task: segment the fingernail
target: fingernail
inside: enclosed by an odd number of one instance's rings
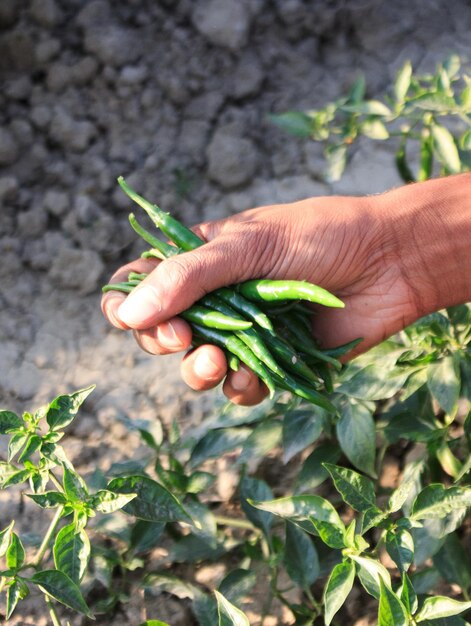
[[[171,348],[181,348],[183,345],[180,339],[176,333],[173,326],[170,322],[166,322],[157,326],[157,340],[161,343],[166,347]]]
[[[220,366],[213,361],[204,350],[196,357],[194,364],[194,371],[200,378],[205,379],[212,379],[216,378],[221,375],[221,370]]]
[[[243,391],[247,389],[250,383],[251,377],[249,373],[243,368],[239,367],[238,371],[233,373],[231,377],[231,387],[237,391]]]
[[[133,327],[144,324],[148,321],[153,321],[155,314],[161,310],[161,304],[156,290],[150,286],[143,286],[133,291],[119,307],[118,312],[119,318],[127,325]]]

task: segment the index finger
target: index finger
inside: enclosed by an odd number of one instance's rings
[[[122,330],[129,330],[129,327],[122,322],[117,315],[117,311],[119,307],[126,298],[126,294],[119,291],[110,291],[103,294],[101,301],[101,307],[103,314],[108,321],[115,327]],[[110,278],[109,284],[117,283],[127,281],[129,272],[144,273],[151,273],[160,262],[155,259],[143,259],[139,258],[119,268]]]

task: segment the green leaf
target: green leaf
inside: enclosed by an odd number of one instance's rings
[[[336,565],[333,569],[325,586],[323,599],[324,603],[325,618],[325,625],[329,626],[334,616],[343,605],[353,586],[355,575],[355,565],[350,561],[345,561]]]
[[[14,457],[18,454],[21,449],[26,443],[29,437],[29,435],[21,433],[17,433],[19,434],[14,434],[11,438],[9,442],[8,449],[8,462],[12,461]]]
[[[25,470],[20,470],[11,475],[2,483],[2,488],[6,488],[10,486],[20,484],[24,482],[30,478],[32,472],[29,468]]]
[[[232,451],[242,445],[253,431],[249,428],[223,428],[209,431],[195,446],[192,451],[190,460],[190,464],[193,468],[199,465],[204,461],[210,458],[218,457],[228,451]]]
[[[63,475],[63,484],[65,492],[69,501],[74,502],[82,502],[86,500],[89,494],[87,486],[83,479],[76,472],[69,468],[65,467]]]
[[[311,409],[296,409],[286,413],[283,418],[283,459],[284,463],[288,463],[294,456],[316,441],[322,433],[323,427],[323,418],[322,414]]]
[[[133,526],[131,531],[130,546],[135,553],[144,553],[157,546],[160,540],[160,538],[165,527],[164,523],[149,522],[142,520],[137,520]]]
[[[52,569],[36,572],[29,581],[39,586],[42,590],[55,599],[66,606],[93,619],[93,616],[84,599],[78,586],[63,572]]]
[[[21,428],[24,424],[23,420],[19,416],[12,412],[7,410],[2,410],[0,413],[0,435],[8,434],[12,430]]]
[[[329,522],[319,520],[313,517],[310,518],[310,519],[321,540],[328,546],[335,549],[343,549],[345,547],[345,529],[333,524]]]
[[[358,512],[364,512],[372,507],[376,507],[375,487],[372,481],[352,470],[338,466],[325,463],[324,465],[334,481],[334,485],[346,503]]]
[[[54,562],[56,569],[61,571],[68,575],[71,580],[78,585],[80,582],[86,570],[90,555],[91,548],[87,533],[83,530],[77,531],[73,523],[62,528],[57,535],[53,547]]]
[[[389,133],[386,127],[383,122],[378,119],[366,119],[361,126],[361,130],[362,134],[371,139],[376,140],[385,140],[389,138]]]
[[[449,130],[446,128],[437,124],[431,125],[431,134],[433,139],[435,151],[439,159],[450,173],[459,173],[461,170],[461,163],[459,154],[453,137]]]
[[[471,506],[471,487],[453,487],[447,488],[441,484],[431,484],[421,491],[416,498],[413,505],[411,518],[417,520],[442,518],[451,512]]]
[[[250,626],[248,619],[243,612],[232,604],[219,592],[216,589],[214,592],[216,596],[218,608],[219,619],[218,626]]]
[[[418,603],[417,593],[416,592],[409,577],[405,571],[402,576],[402,584],[400,590],[400,598],[405,607],[409,614],[413,614],[417,611]]]
[[[406,96],[410,86],[412,74],[412,66],[409,60],[404,63],[404,64],[400,71],[397,73],[394,85],[394,93],[395,99],[398,103],[402,103]]]
[[[385,567],[378,561],[367,557],[363,557],[355,555],[351,555],[351,559],[357,564],[360,581],[363,586],[368,593],[377,599],[380,599],[380,584],[381,580],[390,587],[391,585],[391,581],[389,573]]]
[[[405,382],[411,373],[410,369],[394,367],[394,363],[390,363],[386,367],[379,363],[372,362],[368,364],[339,386],[336,391],[361,401],[369,400],[374,401],[388,399],[395,395],[399,390],[403,388]]]
[[[260,460],[280,444],[282,433],[282,421],[275,419],[265,421],[255,427],[250,435],[245,441],[240,455],[238,459],[238,464],[244,464],[250,462],[254,463],[256,460]]]
[[[471,585],[471,561],[469,556],[465,547],[461,542],[456,533],[451,533],[446,537],[443,545],[433,558],[434,565],[447,582],[457,584],[466,592]]]
[[[54,491],[50,491],[42,494],[25,494],[30,498],[38,505],[43,508],[53,508],[67,503],[67,499],[65,495],[59,492]]]
[[[30,459],[33,454],[41,447],[42,443],[42,437],[33,434],[29,438],[21,454],[18,459],[18,462],[23,462]]]
[[[313,121],[311,117],[305,113],[294,111],[290,111],[279,114],[271,115],[269,117],[270,121],[283,130],[297,137],[310,137],[313,130]]]
[[[208,545],[215,549],[218,547],[217,532],[217,524],[214,516],[208,506],[196,499],[188,499],[185,503],[185,508],[194,522],[194,525],[191,530],[193,534],[205,541]]]
[[[445,94],[437,92],[435,93],[429,92],[413,98],[408,99],[405,110],[406,115],[411,113],[414,108],[441,113],[446,113],[452,111],[456,108],[456,104],[453,98]]]
[[[81,406],[90,393],[95,389],[95,384],[88,387],[77,391],[71,394],[61,395],[55,398],[50,404],[46,412],[46,419],[51,431],[62,429],[72,422]]]
[[[13,519],[10,524],[4,530],[0,532],[0,557],[4,556],[9,546],[11,541],[12,533],[15,521]]]
[[[141,623],[139,626],[169,626],[169,624],[165,622],[159,621],[161,620],[145,620],[147,621]]]
[[[131,494],[117,493],[107,490],[99,490],[88,499],[88,504],[96,511],[106,514],[112,513],[122,508],[137,496],[135,493]]]
[[[418,613],[414,617],[415,621],[418,623],[428,619],[434,620],[457,615],[471,608],[471,601],[463,602],[459,601],[443,596],[436,596],[431,598],[427,598]]]
[[[6,606],[6,619],[8,620],[11,616],[17,605],[20,600],[24,598],[28,595],[29,591],[26,585],[21,580],[15,579],[12,583],[7,589]]]
[[[409,622],[407,611],[401,601],[393,591],[380,580],[380,598],[378,616],[378,626],[408,626]]]
[[[11,537],[10,544],[6,551],[6,563],[8,569],[17,570],[23,565],[25,557],[25,551],[22,543],[20,539],[16,533],[12,532]]]
[[[462,150],[467,151],[471,150],[471,129],[467,129],[463,134],[460,139],[459,145],[461,149]],[[469,91],[469,105],[471,109],[471,85],[468,87]]]
[[[324,179],[329,183],[337,182],[341,177],[345,169],[347,161],[347,147],[343,144],[330,146],[325,149],[324,154],[326,161],[326,168],[324,174]]]
[[[286,570],[290,578],[300,587],[304,589],[308,589],[318,577],[320,573],[319,562],[317,552],[311,539],[305,532],[293,524],[288,522],[286,526],[286,537],[284,557],[284,562]]]
[[[9,481],[11,477],[21,471],[19,468],[12,464],[2,461],[0,464],[0,487],[3,488],[5,482]]]
[[[427,371],[427,384],[430,391],[441,407],[448,415],[454,415],[457,409],[458,402],[461,384],[458,365],[456,361],[452,356],[447,356],[437,363],[430,364]]]
[[[240,485],[240,497],[241,507],[248,519],[257,527],[263,530],[264,534],[268,537],[273,520],[273,517],[271,513],[260,510],[254,507],[249,501],[262,501],[271,500],[273,497],[272,491],[265,481],[244,476]]]
[[[406,472],[401,483],[393,492],[389,498],[388,507],[388,512],[396,512],[400,510],[417,487],[419,483],[420,477],[423,470],[423,463],[419,462],[415,462],[408,465]]]
[[[417,181],[423,181],[427,180],[432,176],[433,170],[433,144],[429,135],[424,135],[421,137],[420,148],[420,160],[419,171],[417,177]]]
[[[322,463],[330,463],[335,464],[341,456],[341,451],[338,445],[328,442],[323,442],[315,448],[311,454],[305,460],[297,479],[297,491],[311,491],[318,487],[329,475]]]
[[[413,561],[414,553],[414,543],[411,535],[405,528],[398,528],[395,530],[388,530],[386,536],[386,549],[391,559],[395,562],[401,573],[408,570]]]
[[[415,182],[415,178],[409,166],[407,158],[406,150],[407,136],[404,134],[395,156],[395,162],[398,172],[402,179],[404,183]]]
[[[256,576],[255,572],[240,568],[230,572],[221,582],[218,587],[218,591],[231,602],[237,602],[252,592],[256,582]]]
[[[109,490],[119,493],[129,494],[134,493],[138,496],[123,507],[124,512],[144,520],[158,522],[166,522],[181,521],[191,524],[192,520],[178,499],[166,489],[158,483],[150,478],[145,476],[130,476],[114,478],[108,485]]]
[[[366,82],[363,73],[356,78],[349,91],[347,103],[355,104],[363,101],[366,89]]]
[[[338,513],[329,501],[317,495],[296,495],[268,501],[258,502],[250,502],[253,506],[261,510],[266,511],[296,524],[308,532],[313,533],[313,525],[309,518],[313,517],[322,521],[326,521],[343,528],[343,524],[340,519]]]
[[[364,405],[351,401],[343,403],[341,410],[341,415],[336,426],[336,432],[342,450],[355,467],[371,476],[375,476],[376,430],[374,421],[370,410]]]
[[[450,54],[445,60],[443,64],[443,68],[447,73],[450,79],[452,79],[456,77],[460,69],[461,65],[461,60],[459,55],[455,54]]]
[[[340,108],[347,112],[363,114],[370,115],[387,116],[391,116],[392,114],[391,110],[383,103],[379,101],[375,100],[368,100],[370,101],[365,101],[355,104],[350,104],[344,105]]]

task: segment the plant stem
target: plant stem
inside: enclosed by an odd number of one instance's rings
[[[248,521],[241,519],[232,518],[224,516],[214,516],[217,525],[228,526],[230,527],[244,529],[253,531],[258,532],[258,529]]]
[[[54,626],[61,626],[61,623],[58,615],[57,614],[56,609],[51,600],[49,595],[45,594],[46,603],[47,603],[50,615]]]
[[[59,480],[51,470],[49,472],[49,477],[56,487],[59,492],[63,493],[64,491],[63,487]]]
[[[64,509],[64,505],[60,505],[57,510],[54,516],[46,533],[36,556],[33,563],[33,567],[38,568],[41,564],[43,558],[48,547],[49,542],[56,528],[61,516]]]

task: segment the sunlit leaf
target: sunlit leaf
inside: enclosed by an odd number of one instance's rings
[[[372,507],[376,507],[376,500],[374,484],[371,480],[363,476],[352,470],[326,463],[325,466],[332,478],[335,486],[345,502],[354,509],[360,512],[366,511]]]
[[[46,419],[50,429],[55,430],[62,429],[72,422],[81,406],[90,393],[95,389],[95,384],[88,387],[67,395],[61,395],[55,398],[50,404],[46,413]]]
[[[443,126],[434,123],[431,128],[431,134],[433,139],[435,152],[440,160],[450,173],[459,173],[461,170],[461,160],[453,137],[449,130]]]
[[[90,555],[91,548],[87,533],[83,530],[77,531],[74,523],[63,527],[58,533],[55,539],[53,548],[54,562],[56,569],[61,571],[68,575],[70,579],[78,585],[80,582],[86,570]]]
[[[325,587],[324,591],[325,625],[329,626],[334,616],[343,605],[353,586],[355,575],[355,565],[350,561],[345,561],[338,564],[333,568]]]
[[[406,608],[394,592],[380,579],[380,598],[378,616],[378,626],[408,626],[409,620]]]
[[[78,586],[64,573],[57,570],[52,569],[37,572],[31,577],[31,582],[37,585],[46,593],[61,603],[70,608],[91,618],[93,617],[86,603]]]
[[[137,497],[128,502],[123,508],[126,513],[148,521],[161,522],[181,521],[192,524],[191,518],[177,498],[161,485],[149,477],[139,476],[118,477],[112,480],[108,485],[108,489],[117,493],[132,494],[137,494]]]
[[[471,601],[463,602],[450,598],[442,596],[436,596],[431,598],[426,598],[419,612],[414,617],[415,621],[418,623],[428,619],[436,620],[438,619],[457,615],[471,608]]]

